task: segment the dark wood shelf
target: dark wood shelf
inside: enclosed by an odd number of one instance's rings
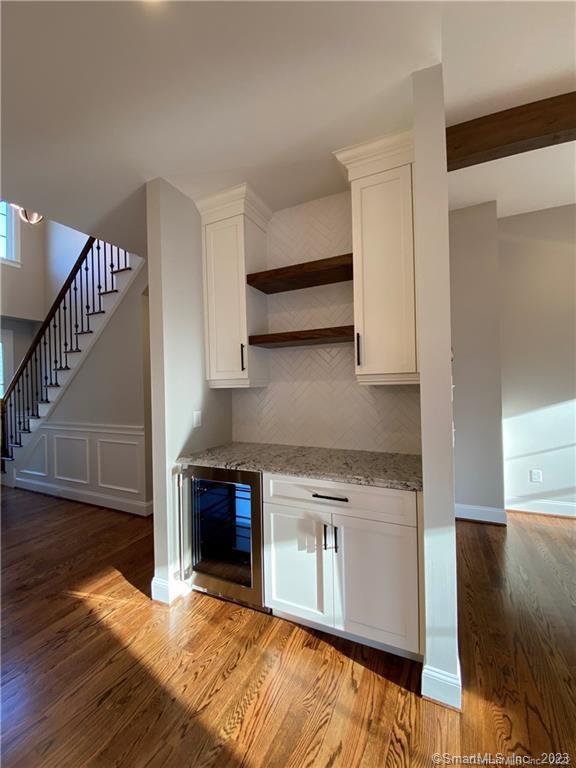
[[[354,342],[354,325],[342,326],[325,328],[253,335],[249,336],[249,345],[272,348],[340,343]]]
[[[353,280],[352,254],[345,254],[334,257],[301,263],[275,269],[258,272],[247,275],[247,284],[267,294],[282,292],[328,284]]]

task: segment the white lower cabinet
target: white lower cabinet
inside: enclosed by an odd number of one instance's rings
[[[320,510],[301,509],[273,504],[264,504],[264,532],[265,604],[270,608],[321,624],[332,626],[334,622],[334,601],[332,552],[328,548],[327,537],[330,529],[331,515]]]
[[[417,532],[416,528],[334,514],[332,520],[337,546],[334,551],[334,587],[335,627],[345,632],[416,653],[419,652]]]
[[[274,611],[317,624],[334,631],[413,653],[419,653],[418,545],[416,525],[387,523],[391,505],[398,505],[397,493],[382,489],[370,489],[382,493],[382,520],[375,519],[377,511],[372,507],[368,520],[365,510],[350,509],[349,502],[359,487],[335,483],[330,492],[324,483],[319,501],[301,501],[298,505],[293,498],[290,504],[264,503],[264,559],[265,605]],[[290,480],[269,475],[265,477],[265,489],[279,487],[279,480],[290,486]],[[406,496],[406,520],[413,520],[409,512],[412,505],[416,508],[416,493],[402,491]],[[293,478],[294,497],[297,491],[312,480]]]

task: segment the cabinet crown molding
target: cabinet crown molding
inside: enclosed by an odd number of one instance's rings
[[[340,163],[347,169],[349,182],[351,181],[414,162],[413,134],[411,130],[396,134],[384,136],[368,142],[347,147],[334,151],[333,154]]]
[[[208,224],[241,214],[245,215],[253,221],[256,225],[265,230],[273,212],[260,197],[251,189],[247,183],[243,183],[196,200],[194,201],[201,215],[203,224]]]

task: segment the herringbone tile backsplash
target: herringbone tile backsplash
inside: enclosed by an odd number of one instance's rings
[[[233,391],[233,434],[236,441],[262,442],[412,453],[421,453],[419,391],[417,386],[359,386],[354,377],[354,349],[352,344],[268,350],[270,365],[270,382],[266,388]],[[270,221],[268,232],[268,268],[352,252],[350,193],[341,193],[277,212]],[[352,283],[341,283],[268,296],[269,331],[293,330],[353,324]]]

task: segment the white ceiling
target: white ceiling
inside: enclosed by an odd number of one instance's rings
[[[109,238],[142,253],[145,248],[145,202],[142,184],[160,175],[193,197],[247,180],[274,210],[340,190],[346,183],[331,153],[336,148],[409,127],[412,113],[410,74],[444,59],[448,121],[452,122],[532,99],[573,89],[573,4],[540,2],[478,3],[391,2],[291,3],[2,2],[2,195],[77,228]]]
[[[576,204],[576,141],[508,157],[450,172],[448,177],[450,209],[457,209],[489,201],[496,200],[498,216],[502,217],[569,204]]]

